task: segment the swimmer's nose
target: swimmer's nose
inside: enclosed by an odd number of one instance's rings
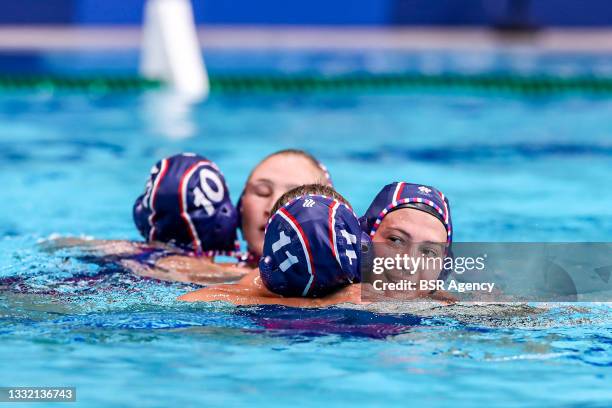
[[[264,211],[265,218],[267,219],[269,218],[271,214],[271,210],[273,206],[276,201],[271,196],[271,199],[266,203],[266,207]]]
[[[408,252],[410,257],[414,259],[418,258],[420,255],[420,250],[419,245],[412,243],[409,247]]]

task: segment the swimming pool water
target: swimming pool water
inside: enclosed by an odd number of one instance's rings
[[[237,308],[222,304],[180,304],[174,299],[192,286],[157,282],[77,260],[72,251],[46,253],[36,243],[54,234],[112,239],[139,239],[131,220],[131,205],[143,187],[149,168],[159,157],[190,150],[215,160],[225,174],[235,201],[252,166],[267,153],[292,146],[309,150],[328,166],[336,185],[361,214],[381,186],[397,179],[438,186],[451,200],[457,241],[609,241],[612,234],[612,99],[578,94],[532,97],[437,91],[425,92],[270,94],[214,95],[208,102],[193,107],[166,93],[88,95],[81,93],[16,92],[0,94],[0,277],[3,289],[0,293],[0,386],[77,386],[77,406],[279,406],[416,404],[426,406],[612,406],[612,315],[609,305],[456,306],[444,308],[414,305],[304,311],[281,308]]]

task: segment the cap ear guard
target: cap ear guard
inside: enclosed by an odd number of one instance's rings
[[[132,213],[135,224],[140,233],[147,241],[152,240],[151,235],[153,228],[153,215],[152,206],[155,197],[153,194],[158,187],[158,178],[160,179],[164,177],[168,167],[168,159],[163,159],[159,161],[151,168],[149,176],[145,185],[145,191],[136,200],[134,204]]]
[[[373,267],[374,252],[373,248],[373,244],[369,234],[362,231],[361,233],[360,250],[361,253],[359,277],[358,283],[359,282],[363,281],[363,271],[371,271]]]
[[[133,218],[135,225],[142,237],[147,240],[150,232],[151,227],[148,221],[149,216],[151,215],[151,211],[143,205],[143,200],[144,194],[138,197],[135,202],[133,206]]]

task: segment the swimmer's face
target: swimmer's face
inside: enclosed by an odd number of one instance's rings
[[[262,162],[255,168],[247,182],[242,200],[241,212],[242,222],[242,230],[250,252],[259,257],[263,253],[264,231],[270,214],[270,210],[281,195],[295,187],[306,184],[321,183],[323,174],[320,169],[308,159],[302,156],[294,154],[279,154],[268,158]]]
[[[391,212],[384,217],[374,236],[372,241],[378,244],[376,256],[395,256],[395,254],[407,254],[411,257],[436,258],[444,257],[447,235],[446,229],[440,220],[426,212],[409,208],[403,208]],[[407,277],[404,272],[390,271],[387,276],[391,282],[409,278],[415,280],[436,280],[442,270],[438,268],[420,268],[414,275]]]

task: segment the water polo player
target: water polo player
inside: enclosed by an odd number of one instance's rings
[[[256,269],[263,250],[265,228],[270,217],[273,205],[281,196],[290,190],[301,185],[312,184],[332,185],[331,179],[327,170],[318,160],[311,155],[301,150],[290,149],[279,151],[269,155],[256,165],[249,175],[237,206],[240,219],[240,227],[243,237],[247,244],[247,254],[242,261],[246,265]]]
[[[203,289],[183,295],[180,300],[197,301],[225,300],[237,304],[282,304],[294,306],[320,306],[334,301],[333,295],[325,297],[343,287],[359,281],[362,240],[367,237],[361,230],[358,220],[347,201],[331,187],[319,185],[306,185],[294,189],[281,196],[272,209],[273,213],[266,228],[263,255],[259,264],[259,270],[249,274],[237,284],[222,285]],[[309,298],[326,297],[323,299],[301,299]]]
[[[133,207],[133,218],[137,228],[146,241],[167,243],[188,251],[198,256],[234,255],[238,248],[236,232],[237,224],[237,213],[231,201],[225,178],[215,163],[200,156],[190,153],[184,153],[163,159],[153,166],[143,194],[137,198]]]
[[[94,251],[105,253],[97,262],[117,262],[142,275],[169,280],[205,282],[222,281],[243,276],[247,272],[234,267],[222,267],[211,262],[218,255],[233,256],[238,249],[237,232],[238,217],[223,175],[215,163],[203,157],[188,152],[161,159],[152,169],[143,194],[137,198],[133,207],[133,218],[137,228],[146,241],[145,245],[123,241],[110,241],[76,242],[76,246],[88,246]]]
[[[452,224],[448,199],[434,187],[403,182],[396,182],[385,186],[377,195],[360,221],[362,229],[371,237],[376,257],[391,257],[395,254],[409,254],[412,259],[444,258],[450,249],[452,241]],[[421,267],[416,269],[414,274],[408,274],[404,271],[392,269],[385,271],[385,282],[397,282],[408,277],[414,281],[444,279],[447,272],[437,267]],[[414,291],[388,292],[384,295],[395,295],[392,297],[422,297],[432,295],[430,290],[418,290]],[[436,296],[445,296],[439,292]]]

